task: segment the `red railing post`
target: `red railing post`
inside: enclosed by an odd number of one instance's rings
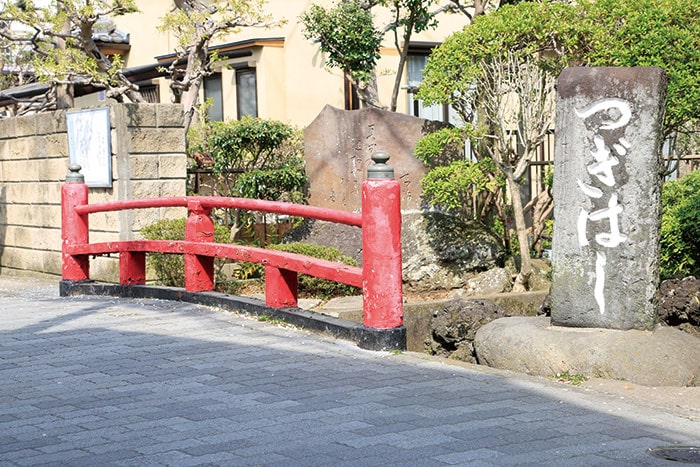
[[[214,286],[214,258],[209,256],[202,256],[188,253],[184,253],[185,281],[185,289],[190,292],[209,291],[213,290]],[[211,209],[202,206],[201,202],[194,200],[188,201],[188,208],[189,214],[186,225],[186,233],[185,237],[186,241],[195,242],[214,242],[214,225],[210,215]]]
[[[296,271],[279,268],[265,265],[265,291],[266,305],[274,308],[289,307],[296,307],[298,303],[298,275]]]
[[[120,253],[119,258],[120,284],[125,285],[142,285],[146,283],[146,256],[145,252],[127,252],[125,251]]]
[[[62,225],[61,229],[62,247],[62,280],[80,281],[89,280],[89,255],[72,255],[67,252],[68,246],[87,244],[89,240],[88,214],[78,215],[75,211],[76,206],[88,204],[88,188],[84,181],[84,176],[79,173],[81,167],[75,163],[69,166],[70,172],[61,188]]]
[[[390,158],[386,152],[379,151],[372,156],[374,164],[368,168],[367,178],[362,185],[362,198],[363,322],[366,327],[381,329],[397,328],[403,325],[402,267],[401,244],[401,217],[400,184],[394,177],[393,168],[385,163]]]

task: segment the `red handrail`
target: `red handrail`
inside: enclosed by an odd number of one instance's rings
[[[88,204],[88,188],[78,174],[72,174],[62,188],[62,229],[63,279],[67,281],[89,281],[89,257],[113,253],[119,254],[121,284],[146,284],[146,252],[183,254],[185,259],[185,290],[193,292],[214,290],[213,261],[216,256],[259,263],[265,265],[266,305],[273,307],[297,306],[297,273],[301,272],[322,278],[361,287],[363,291],[363,324],[369,328],[388,329],[403,326],[400,225],[400,183],[392,178],[377,178],[365,180],[362,185],[362,213],[357,213],[283,202],[238,198],[188,196],[184,197],[137,199]],[[214,225],[209,212],[215,207],[242,209],[281,214],[335,222],[362,228],[363,268],[296,254],[246,246],[214,243]],[[189,210],[185,241],[143,240],[89,243],[89,214],[132,209],[159,208],[163,207],[185,207]]]
[[[360,213],[356,213],[298,204],[283,202],[243,198],[218,197],[210,196],[188,196],[181,197],[137,199],[107,202],[75,206],[75,212],[80,215],[85,214],[133,209],[157,208],[162,207],[187,207],[190,202],[195,201],[205,208],[226,208],[241,209],[303,217],[361,227],[362,223],[362,217]]]

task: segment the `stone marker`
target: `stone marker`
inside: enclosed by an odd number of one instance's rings
[[[562,326],[649,330],[655,325],[657,317],[656,298],[659,281],[658,269],[659,247],[662,125],[665,105],[666,75],[657,67],[609,68],[574,67],[564,70],[558,79],[554,176],[554,195],[553,280],[551,294],[551,323]]]
[[[421,204],[420,180],[428,169],[414,155],[415,145],[419,139],[445,124],[398,113],[369,108],[351,111],[341,110],[327,105],[304,131],[306,172],[310,180],[314,180],[309,189],[309,205],[359,212],[361,208],[361,185],[365,178],[366,170],[372,162],[370,157],[378,150],[384,150],[389,154],[397,179],[401,184],[401,210],[419,209]]]

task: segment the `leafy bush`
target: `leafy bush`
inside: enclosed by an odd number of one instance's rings
[[[700,171],[695,171],[678,180],[665,183],[662,192],[662,219],[660,237],[660,273],[662,279],[679,278],[692,275],[700,278]]]
[[[213,194],[220,196],[262,199],[276,201],[285,201],[303,204],[306,200],[307,179],[303,159],[303,134],[291,126],[279,121],[248,117],[237,120],[211,122],[201,122],[191,128],[188,134],[189,141],[188,154],[201,160],[207,160],[211,167],[214,177]],[[259,214],[236,210],[225,210],[213,213],[226,224],[233,224],[237,229],[255,222],[265,222],[268,218]]]
[[[354,295],[360,295],[361,291],[359,288],[345,284],[327,280],[304,274],[299,274],[298,289],[300,295],[323,298],[327,299],[332,297]],[[322,246],[299,242],[294,243],[271,245],[268,248],[286,252],[300,254],[316,258],[339,262],[352,266],[358,265],[354,259],[346,256],[339,250],[335,248]]]
[[[457,160],[464,159],[464,155],[465,141],[471,136],[468,129],[452,127],[445,127],[427,134],[418,141],[415,148],[415,156],[427,166],[431,168],[438,166],[443,166]]]
[[[218,173],[231,170],[261,168],[269,165],[273,162],[275,150],[280,147],[284,141],[294,135],[294,128],[284,123],[273,120],[268,120],[246,116],[239,120],[232,120],[208,122],[203,122],[192,127],[188,133],[189,144],[188,149],[189,154],[199,153],[209,155],[214,161],[214,171]]]
[[[147,258],[149,266],[153,268],[160,284],[167,286],[184,287],[184,256],[177,254],[170,254],[148,253]],[[362,294],[359,288],[303,274],[299,274],[298,292],[302,295],[323,298]],[[343,255],[341,251],[335,248],[321,246],[297,242],[297,243],[269,245],[269,249],[305,255],[316,258],[339,262],[353,266],[357,264],[352,258]],[[141,229],[141,233],[146,240],[185,240],[186,218],[170,220],[162,220]],[[237,277],[242,280],[264,276],[264,266],[260,264],[247,262],[239,262],[240,269]],[[215,243],[225,243],[229,241],[230,232],[225,226],[215,225]],[[225,260],[218,257],[215,261],[215,270],[219,271]],[[235,284],[226,284],[225,289],[234,292],[237,288]],[[218,276],[217,281],[222,280]]]
[[[459,160],[444,166],[439,166],[427,172],[421,180],[422,194],[425,202],[434,207],[459,215],[467,219],[472,219],[484,221],[493,207],[494,198],[490,195],[499,191],[502,187],[502,181],[494,175],[490,161],[484,160],[477,163],[464,160]]]
[[[149,253],[147,256],[147,263],[152,267],[156,274],[159,283],[166,286],[183,287],[185,283],[184,264],[184,259],[183,255],[177,254],[171,254]],[[185,240],[186,222],[186,218],[162,220],[142,228],[141,233],[146,240]],[[218,243],[226,243],[230,237],[230,232],[226,227],[219,225],[215,225],[215,237],[214,241]],[[218,259],[214,262],[218,266],[222,265],[224,260]],[[218,270],[219,266],[214,268]]]

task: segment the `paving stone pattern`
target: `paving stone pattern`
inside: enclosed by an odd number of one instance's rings
[[[351,465],[662,465],[668,463],[645,453],[650,447],[697,444],[700,440],[700,423],[615,399],[579,393],[564,385],[473,367],[454,366],[413,353],[399,355],[361,350],[348,343],[200,306],[162,301],[83,297],[58,298],[57,286],[0,290],[0,465],[29,465]]]

